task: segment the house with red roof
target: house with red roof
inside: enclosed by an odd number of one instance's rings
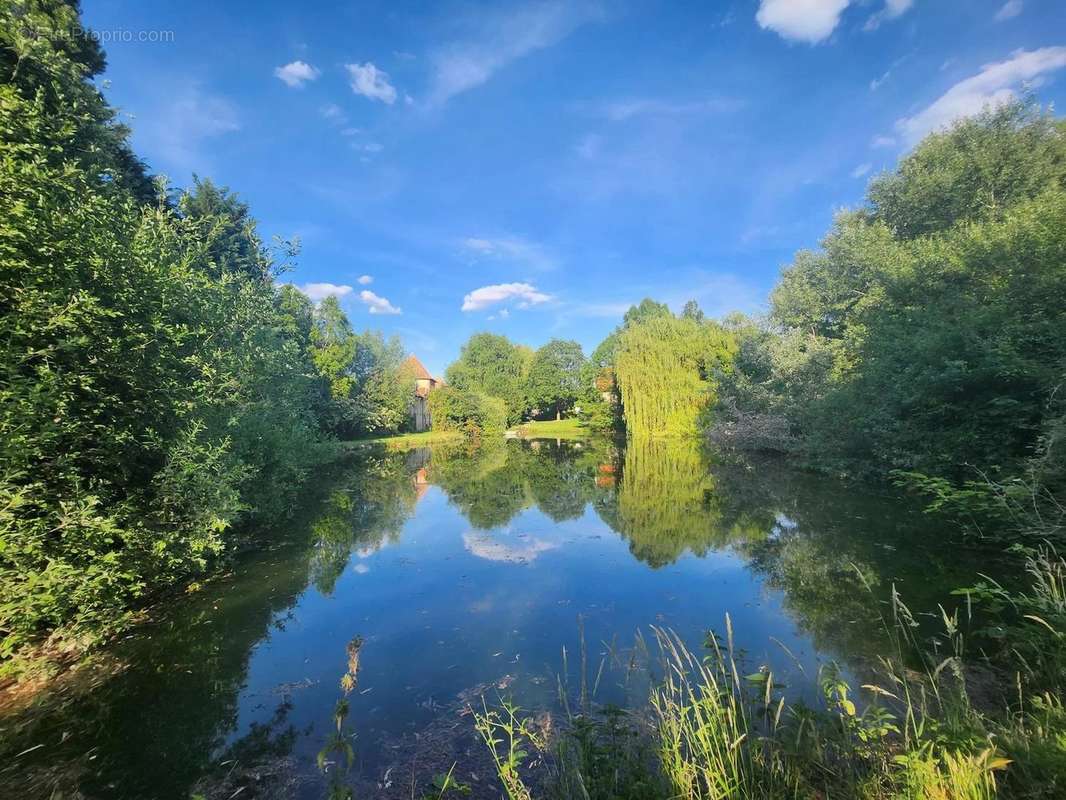
[[[431,419],[428,404],[428,396],[430,391],[439,385],[443,385],[443,381],[432,376],[418,358],[412,353],[405,362],[405,366],[415,379],[415,388],[411,408],[412,427],[417,432],[429,430],[431,426]]]

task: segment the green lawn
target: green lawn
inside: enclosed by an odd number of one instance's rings
[[[587,438],[591,434],[587,427],[577,418],[569,418],[561,420],[534,421],[523,424],[514,429],[520,438],[544,438],[577,439]]]
[[[408,433],[365,439],[353,440],[343,443],[349,447],[357,447],[370,444],[383,444],[392,449],[410,449],[435,443],[460,440],[464,434],[457,432],[426,431],[418,433]]]

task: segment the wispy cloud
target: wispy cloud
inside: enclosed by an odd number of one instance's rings
[[[359,298],[362,303],[368,307],[370,315],[398,315],[402,313],[401,309],[393,305],[390,301],[383,297],[377,295],[373,292],[368,290],[364,290],[359,293]]]
[[[344,65],[349,75],[349,83],[352,90],[355,94],[383,102],[389,105],[393,104],[397,97],[397,89],[390,83],[388,74],[377,68],[371,61],[364,64],[353,63]]]
[[[346,285],[338,285],[326,282],[321,283],[309,283],[296,287],[312,300],[318,302],[330,296],[342,298],[348,295],[353,291],[353,287]]]
[[[540,292],[534,285],[527,283],[509,283],[481,287],[465,295],[461,311],[479,311],[497,304],[512,303],[517,303],[517,307],[523,308],[544,303],[552,299],[550,295]]]
[[[828,38],[839,24],[841,15],[849,4],[849,0],[761,0],[755,19],[762,28],[772,30],[786,39],[816,44]]]
[[[154,155],[161,159],[165,168],[189,171],[206,171],[210,166],[202,147],[207,140],[239,130],[241,126],[235,107],[226,99],[203,90],[198,84],[183,85],[168,97],[164,107],[145,115],[145,121],[135,126],[135,131],[145,144],[150,157]]]
[[[873,137],[870,144],[871,147],[876,149],[883,148],[891,148],[897,146],[897,140],[893,137],[881,135],[878,135]]]
[[[466,253],[474,258],[518,264],[541,270],[554,269],[558,264],[557,259],[545,250],[543,246],[519,237],[504,237],[496,238],[468,237],[461,242],[461,247]]]
[[[369,275],[364,274],[359,277],[356,281],[361,285],[370,285],[373,281],[373,277]]]
[[[1023,4],[1022,0],[1008,0],[998,11],[993,19],[997,22],[1003,22],[1018,16],[1023,10]]]
[[[891,75],[891,70],[888,70],[879,77],[871,80],[869,87],[871,91],[875,91],[888,80]]]
[[[313,66],[303,61],[298,60],[274,69],[274,75],[291,88],[302,88],[306,82],[317,80],[321,72]]]
[[[580,26],[599,16],[598,6],[584,2],[567,2],[563,0],[546,0],[494,13],[479,15],[473,25],[474,29],[468,39],[453,43],[432,56],[432,74],[428,100],[430,105],[443,105],[455,96],[484,84],[497,72],[513,62],[538,50],[552,46],[568,36]]]
[[[958,119],[980,113],[984,108],[997,106],[1016,98],[1017,90],[1027,85],[1033,85],[1049,73],[1066,67],[1066,47],[1056,46],[1029,51],[1017,50],[1008,60],[984,65],[977,74],[957,83],[929,106],[917,114],[898,120],[895,127],[909,144],[914,144],[929,132],[941,129]]]
[[[742,106],[739,101],[731,98],[719,97],[688,101],[671,102],[653,98],[634,99],[609,103],[603,109],[604,116],[613,121],[622,121],[639,116],[674,116],[711,113],[733,112]]]
[[[857,179],[865,176],[872,170],[872,165],[870,162],[860,164],[853,169],[850,174],[852,178]]]
[[[868,18],[864,26],[864,30],[870,31],[875,30],[884,22],[893,20],[901,16],[909,10],[913,5],[914,0],[885,0],[883,8]]]

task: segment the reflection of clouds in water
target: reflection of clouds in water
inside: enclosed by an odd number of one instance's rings
[[[468,532],[463,534],[464,547],[473,555],[491,561],[510,563],[528,563],[536,559],[540,553],[557,548],[558,544],[524,536],[512,537],[508,534],[509,538],[523,540],[511,542],[500,541],[499,536],[482,533]]]
[[[770,532],[770,538],[775,539],[780,538],[783,534],[793,532],[798,526],[799,523],[782,513],[778,512],[775,516],[775,523]]]
[[[370,568],[365,564],[361,563],[356,563],[358,564],[353,565],[352,570],[356,573],[361,574],[365,574],[369,572]]]

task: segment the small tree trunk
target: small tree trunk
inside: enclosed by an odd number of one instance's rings
[[[561,408],[557,405],[556,412],[556,421],[562,420],[561,419]]]

